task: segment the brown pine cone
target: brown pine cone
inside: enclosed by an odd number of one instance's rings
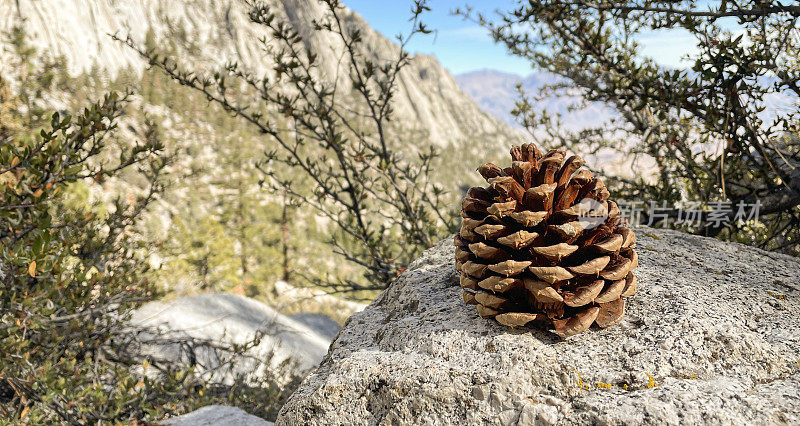
[[[462,203],[462,224],[460,232],[455,238],[455,256],[465,303],[476,305],[480,315],[511,327],[551,323],[559,336],[566,337],[586,331],[593,322],[604,328],[616,323],[624,316],[625,301],[621,299],[636,292],[636,279],[632,271],[639,263],[634,247],[635,234],[620,217],[617,204],[608,200],[609,193],[600,179],[582,167],[584,161],[575,155],[567,158],[562,150],[552,150],[543,156],[533,144],[525,144],[511,149],[512,166],[504,169],[488,162],[477,169],[490,186],[471,188]]]

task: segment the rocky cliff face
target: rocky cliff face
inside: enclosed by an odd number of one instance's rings
[[[630,299],[623,322],[607,329],[591,330],[564,341],[544,330],[512,330],[477,316],[473,307],[462,302],[453,264],[453,245],[449,238],[428,251],[364,311],[353,315],[337,337],[319,368],[305,380],[282,410],[276,424],[498,424],[502,425],[567,424],[787,424],[800,423],[800,261],[795,258],[672,231],[638,228],[639,292]]]
[[[23,22],[35,45],[66,57],[73,73],[97,66],[113,72],[124,67],[143,68],[145,63],[131,50],[112,40],[108,34],[129,35],[142,42],[148,34],[163,48],[177,51],[182,59],[200,67],[235,61],[257,71],[270,68],[258,39],[268,35],[262,27],[249,23],[243,2],[232,0],[143,1],[131,0],[50,0],[45,2],[29,0],[0,0],[0,31],[7,31],[14,23]],[[457,146],[478,140],[485,147],[505,147],[520,139],[520,134],[496,118],[481,111],[475,103],[458,88],[454,79],[432,56],[416,55],[400,77],[395,107],[398,119],[412,127],[428,134],[432,143],[442,147],[452,144]],[[329,35],[312,35],[311,22],[324,14],[321,5],[315,0],[274,0],[276,13],[288,17],[300,34],[310,35],[307,42],[317,52],[324,69],[323,78],[334,79],[341,45]],[[375,31],[355,12],[347,11],[343,20],[362,30],[369,55],[391,57],[400,47]]]

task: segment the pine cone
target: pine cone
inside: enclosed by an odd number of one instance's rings
[[[460,232],[455,238],[455,256],[465,303],[476,305],[479,315],[511,327],[551,323],[559,336],[566,337],[586,331],[593,322],[604,328],[616,323],[624,316],[625,301],[621,299],[636,292],[636,279],[632,271],[639,263],[634,249],[635,235],[620,216],[617,204],[608,200],[609,193],[602,182],[583,166],[583,160],[575,155],[566,159],[563,150],[552,150],[543,156],[531,143],[511,149],[512,167],[503,169],[488,162],[477,169],[490,186],[471,188],[462,203],[462,224]]]

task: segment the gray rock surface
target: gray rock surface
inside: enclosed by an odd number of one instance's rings
[[[202,339],[212,343],[227,344],[234,343],[243,344],[253,339],[258,331],[265,333],[258,346],[251,349],[244,358],[238,358],[229,363],[229,358],[206,347],[199,347],[196,351],[197,370],[206,378],[214,382],[231,383],[236,376],[241,375],[255,379],[270,377],[280,373],[284,378],[279,380],[288,380],[292,374],[303,375],[317,366],[324,356],[332,339],[301,322],[279,313],[261,302],[240,295],[219,293],[189,296],[170,301],[158,301],[149,303],[134,311],[129,323],[133,330],[138,330],[137,340],[142,342],[137,351],[143,355],[172,364],[184,364],[188,362],[186,350],[187,345]],[[155,337],[155,331],[160,331],[163,336]]]
[[[161,423],[166,426],[271,426],[274,424],[258,417],[251,415],[240,409],[233,407],[217,405],[211,405],[199,409],[190,413],[172,418]]]
[[[630,299],[625,319],[606,330],[593,329],[564,341],[545,330],[511,330],[477,316],[473,307],[462,303],[453,265],[453,244],[448,238],[429,250],[365,310],[354,315],[343,328],[319,368],[307,378],[282,409],[276,424],[504,424],[799,424],[800,415],[800,259],[672,231],[637,228],[639,293]]]
[[[335,321],[326,315],[318,313],[299,313],[297,314],[290,315],[290,318],[303,324],[313,330],[318,334],[327,338],[333,340],[341,328],[341,326]]]

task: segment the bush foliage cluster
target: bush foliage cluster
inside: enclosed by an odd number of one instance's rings
[[[800,243],[800,101],[800,7],[781,1],[748,0],[713,3],[685,0],[640,0],[621,2],[577,1],[569,2],[531,1],[493,16],[476,15],[465,9],[458,12],[482,24],[511,54],[529,61],[534,69],[546,71],[563,79],[559,84],[545,86],[540,94],[522,93],[514,114],[532,134],[544,138],[545,144],[564,147],[579,153],[602,153],[629,163],[633,177],[609,176],[618,198],[679,206],[689,201],[705,206],[699,225],[686,230],[800,255]],[[584,101],[601,103],[616,111],[618,119],[576,132],[566,127],[560,116],[535,108],[538,96],[580,93]],[[683,33],[696,43],[696,53],[684,57],[690,66],[678,69],[660,64],[658,60],[643,53],[642,35]],[[760,203],[760,223],[737,223],[735,206],[723,215],[728,226],[711,220],[713,203],[751,204]],[[779,108],[766,109],[768,99],[783,99]],[[666,220],[676,220],[677,209]],[[587,106],[578,102],[575,109]]]
[[[131,310],[158,295],[147,258],[154,245],[136,230],[143,213],[164,189],[162,175],[167,163],[156,127],[146,126],[139,141],[118,138],[118,125],[131,95],[111,93],[74,115],[52,111],[47,101],[57,88],[58,69],[35,63],[35,51],[26,45],[20,29],[13,31],[11,40],[18,73],[6,73],[0,81],[0,282],[0,418],[34,424],[54,423],[85,424],[159,418],[212,403],[233,403],[265,416],[281,392],[270,376],[261,380],[236,378],[234,385],[223,386],[199,377],[192,366],[145,358],[130,350],[143,330],[130,330],[126,322]],[[107,199],[90,195],[104,192],[104,183],[125,172],[133,172],[145,183],[139,192]],[[187,352],[210,348],[229,360],[242,355],[259,342],[257,335],[252,342],[227,346],[204,341],[188,342]],[[158,343],[160,332],[150,331],[150,343]]]

